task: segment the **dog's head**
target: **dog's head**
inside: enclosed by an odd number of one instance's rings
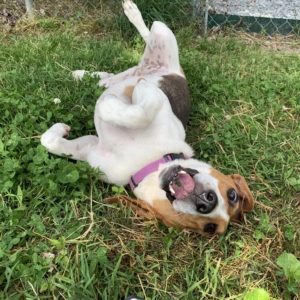
[[[216,170],[209,165],[190,158],[189,160],[180,160],[174,161],[161,167],[155,181],[155,176],[151,176],[142,183],[137,194],[142,199],[147,199],[147,202],[151,204],[158,218],[166,224],[170,226],[178,226],[196,231],[204,234],[223,233],[226,229],[230,220],[241,220],[244,212],[252,211],[254,204],[254,199],[243,176],[237,174],[229,175],[225,175]]]

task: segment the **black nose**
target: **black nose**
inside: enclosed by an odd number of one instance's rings
[[[208,191],[196,196],[195,202],[196,208],[199,213],[206,214],[210,213],[216,206],[218,202],[218,199],[216,193],[213,191]]]

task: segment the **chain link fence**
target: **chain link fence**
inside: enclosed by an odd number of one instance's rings
[[[230,0],[193,0],[194,14],[198,17],[200,28],[203,34],[207,34],[208,32],[222,30],[226,28],[230,28],[269,35],[278,34],[289,35],[290,34],[300,35],[300,0],[278,0],[274,1],[262,0]]]

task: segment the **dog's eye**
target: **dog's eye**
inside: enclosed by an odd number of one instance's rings
[[[227,193],[228,198],[232,204],[234,204],[238,202],[238,195],[236,191],[234,191],[236,190],[232,188],[228,190]]]
[[[207,223],[204,227],[203,231],[206,233],[213,234],[214,234],[217,228],[217,225],[213,223]]]

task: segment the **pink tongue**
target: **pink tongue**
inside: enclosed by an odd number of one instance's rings
[[[175,192],[173,195],[176,199],[181,199],[185,198],[194,190],[195,184],[193,179],[189,174],[185,173],[183,174],[178,174],[177,178],[174,181],[171,186]]]

